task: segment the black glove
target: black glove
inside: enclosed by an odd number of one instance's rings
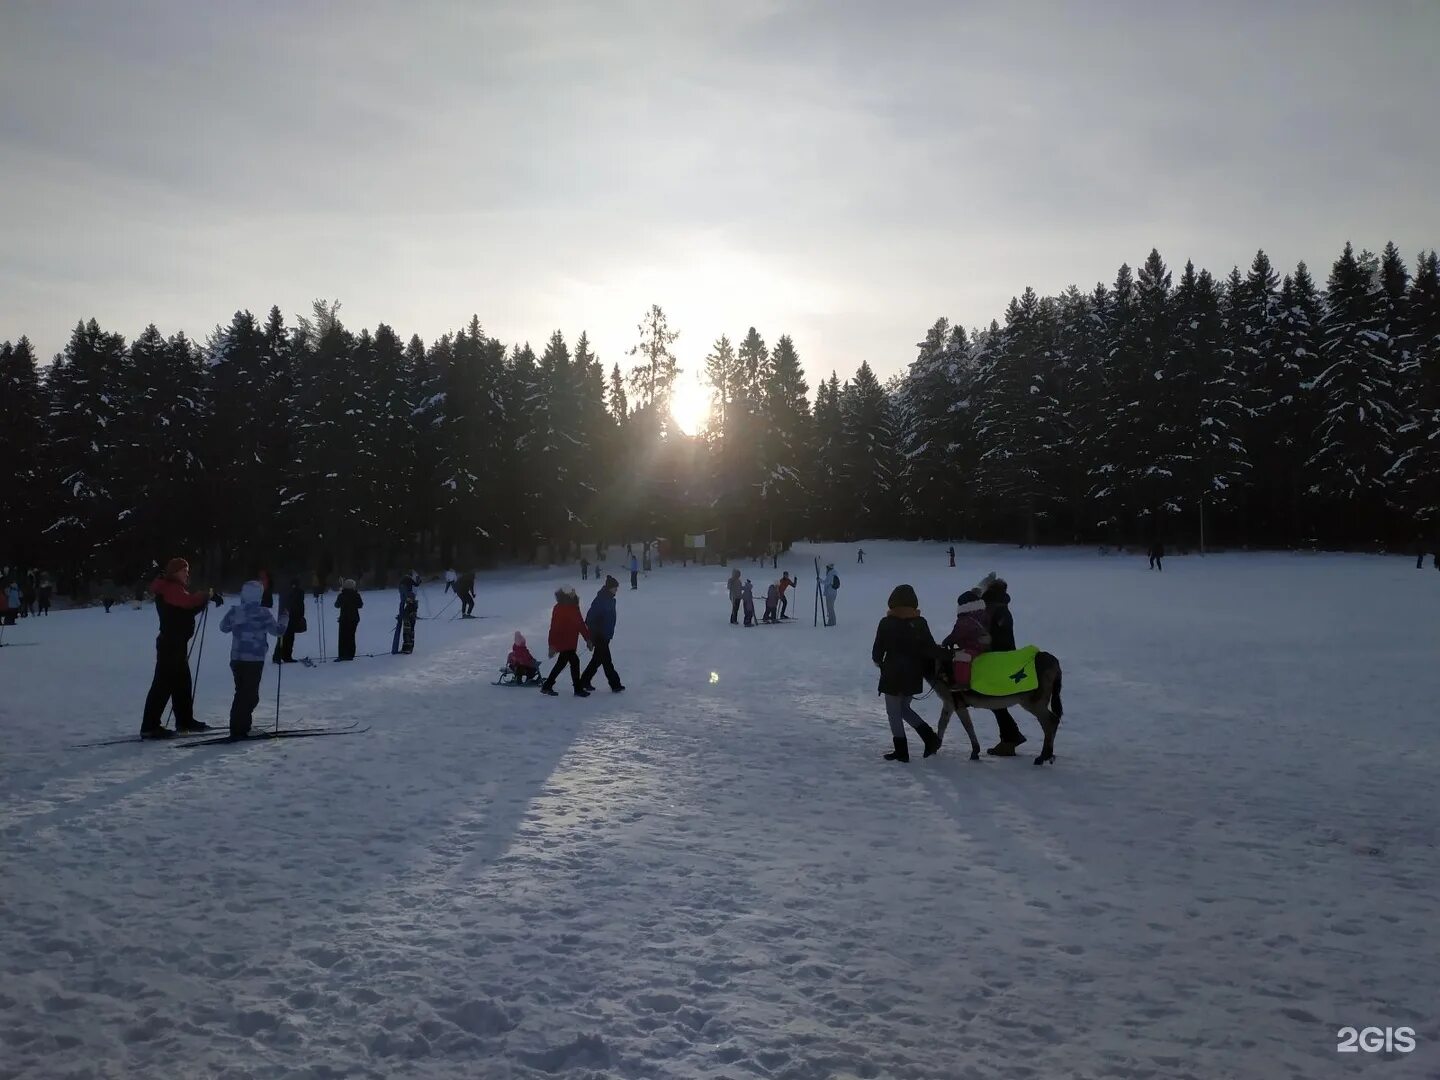
[[[215,591],[211,598],[211,602],[217,607],[222,606],[224,602],[224,598],[220,592]]]

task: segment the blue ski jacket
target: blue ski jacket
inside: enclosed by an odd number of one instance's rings
[[[222,632],[232,634],[231,660],[244,662],[265,661],[269,650],[268,637],[283,635],[288,625],[289,613],[283,610],[278,625],[272,612],[260,604],[264,588],[261,582],[251,580],[242,585],[240,604],[228,608],[220,626]]]
[[[600,590],[596,595],[587,611],[586,622],[592,636],[608,641],[613,639],[617,618],[616,600],[607,587]]]

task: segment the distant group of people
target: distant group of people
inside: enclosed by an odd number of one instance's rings
[[[1016,648],[1007,582],[992,573],[957,598],[957,613],[953,629],[938,645],[920,611],[917,595],[909,584],[897,586],[889,596],[887,613],[878,624],[871,658],[880,670],[878,692],[883,695],[894,748],[882,756],[887,760],[909,762],[907,724],[921,738],[927,758],[939,749],[942,736],[921,719],[911,706],[912,699],[924,690],[925,677],[942,663],[951,665],[952,685],[967,688],[970,666],[976,656],[989,651],[1012,651]],[[1018,747],[1027,741],[1007,709],[995,710],[1000,740],[986,752],[993,756],[1014,756]]]
[[[743,577],[739,569],[733,569],[727,583],[727,593],[731,604],[730,623],[739,625],[742,608],[744,615],[743,625],[749,627],[757,625],[753,580]],[[786,570],[781,578],[771,583],[767,588],[764,611],[760,622],[774,624],[791,618],[788,614],[788,592],[797,583]]]
[[[49,573],[35,568],[27,570],[7,568],[0,570],[0,624],[14,626],[18,619],[38,615],[49,616],[54,590],[54,581]]]

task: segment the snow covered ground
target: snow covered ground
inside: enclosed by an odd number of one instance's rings
[[[729,626],[723,569],[667,566],[621,592],[616,657],[629,692],[581,700],[489,685],[517,628],[543,653],[552,586],[574,575],[530,571],[481,579],[476,622],[422,621],[414,657],[388,656],[394,596],[367,593],[359,650],[386,656],[284,671],[284,722],[362,721],[368,735],[189,749],[161,743],[68,750],[69,744],[135,730],[153,659],[154,612],[67,611],[5,632],[37,646],[0,651],[0,1077],[956,1078],[1417,1077],[1440,1075],[1436,750],[1440,745],[1440,574],[1395,557],[1257,555],[1172,558],[1158,575],[1141,558],[965,546],[951,571],[940,546],[874,543],[858,568],[851,547],[826,547],[842,575],[837,629],[811,628],[812,553],[802,548],[780,562],[802,577],[797,623],[748,630]],[[1021,759],[966,761],[958,727],[937,759],[884,763],[889,738],[867,650],[890,587],[912,582],[940,637],[959,591],[992,567],[1010,579],[1018,638],[1052,649],[1064,663],[1066,711],[1053,768]],[[231,685],[216,611],[205,642],[197,715],[223,725]],[[1413,1026],[1413,1054],[1336,1054],[1338,1028]],[[273,722],[275,669],[267,670],[257,723]],[[978,714],[982,742],[993,743],[994,722]],[[313,621],[296,655],[317,650]],[[759,587],[773,575],[744,565]]]

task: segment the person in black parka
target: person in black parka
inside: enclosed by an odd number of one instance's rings
[[[298,578],[292,578],[283,600],[283,609],[289,614],[285,632],[276,648],[273,659],[275,663],[295,663],[293,655],[294,640],[297,633],[303,633],[308,629],[305,617],[306,597]]]
[[[989,650],[994,652],[1015,650],[1016,646],[1007,583],[1002,579],[995,579],[986,586],[982,594],[982,599],[986,606],[986,616],[991,640]],[[999,743],[986,752],[991,756],[1014,756],[1016,748],[1027,741],[1007,708],[994,711],[999,732]]]
[[[354,579],[346,579],[333,606],[341,611],[338,619],[339,643],[336,661],[350,661],[354,659],[356,651],[356,633],[360,619],[360,611],[364,603]]]
[[[925,677],[942,653],[934,640],[926,621],[920,614],[915,590],[910,585],[899,585],[890,594],[887,615],[879,621],[871,658],[880,669],[878,692],[884,696],[894,749],[883,758],[903,762],[909,762],[908,745],[904,725],[909,724],[921,738],[924,745],[924,756],[929,757],[939,749],[940,741],[935,732],[910,706],[911,699],[923,691]]]

